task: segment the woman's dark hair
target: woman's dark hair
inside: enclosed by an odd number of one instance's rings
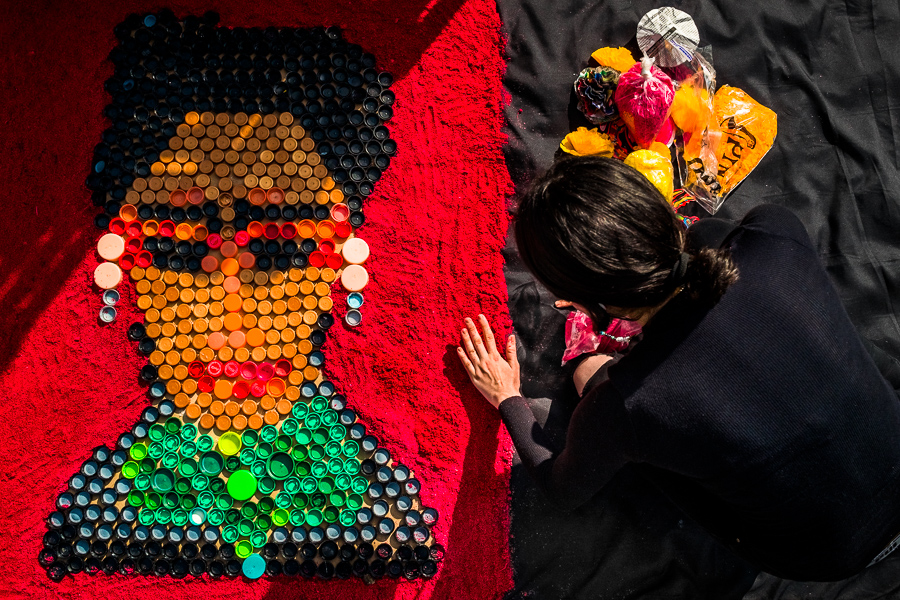
[[[589,156],[561,159],[536,180],[520,202],[515,221],[515,233],[519,252],[525,264],[539,281],[556,297],[584,305],[596,323],[602,320],[599,304],[627,308],[643,308],[660,304],[681,286],[695,299],[711,306],[716,303],[738,276],[737,270],[726,250],[707,248],[696,251],[685,250],[686,229],[662,194],[640,172],[618,160]],[[691,255],[685,267],[683,251]]]

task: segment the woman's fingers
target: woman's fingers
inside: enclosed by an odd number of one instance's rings
[[[496,353],[496,344],[493,332],[486,318],[483,314],[479,314],[478,318],[481,325],[484,337],[484,342],[488,352],[491,353]]]
[[[472,319],[467,318],[466,321],[467,330],[479,358],[483,358],[487,357],[488,353],[485,347],[485,345]]]
[[[565,308],[572,307],[573,303],[569,301],[560,300],[556,300],[554,304],[557,308]]]
[[[461,346],[457,348],[459,357],[465,369],[471,376],[474,372],[474,367],[472,363],[466,355],[466,353]]]
[[[467,329],[462,329],[461,334],[462,346],[465,350],[471,362],[477,364],[479,361],[479,356],[474,346],[473,342]]]
[[[506,359],[510,366],[514,369],[518,369],[518,365],[516,344],[514,335],[510,335],[507,340],[506,353]]]

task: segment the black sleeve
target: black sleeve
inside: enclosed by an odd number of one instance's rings
[[[814,246],[804,225],[794,213],[785,207],[771,204],[763,204],[753,208],[745,215],[736,231],[760,232],[793,240],[801,245],[814,250]]]
[[[521,397],[509,398],[500,404],[500,413],[523,463],[538,485],[551,500],[563,509],[573,509],[585,503],[609,481],[633,451],[634,443],[631,427],[620,397],[609,383],[605,382],[585,396],[576,408],[569,424],[565,449],[561,452],[555,452],[546,435],[536,420],[526,400]]]

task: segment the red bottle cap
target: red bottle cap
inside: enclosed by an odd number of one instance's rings
[[[278,238],[282,229],[275,223],[270,223],[265,226],[264,231],[264,235],[266,239],[272,240]]]
[[[171,237],[174,235],[176,227],[175,223],[170,220],[163,220],[159,225],[159,235],[166,237]]]
[[[282,378],[287,377],[292,370],[292,364],[290,360],[285,359],[281,359],[276,362],[274,367],[275,371],[275,375]]]
[[[329,239],[324,239],[319,245],[319,250],[327,255],[328,254],[334,253],[335,249],[335,243]]]
[[[124,253],[119,259],[118,263],[120,268],[126,271],[130,271],[134,267],[136,263],[136,259],[134,254],[130,253]]]
[[[203,189],[199,187],[191,187],[187,193],[187,197],[188,201],[192,204],[198,205],[203,203],[205,197]]]
[[[203,392],[208,393],[212,392],[215,386],[215,381],[212,377],[208,376],[202,376],[198,381],[197,386],[199,391]]]
[[[125,232],[126,225],[125,221],[118,217],[115,217],[109,221],[109,231],[115,234],[120,235]]]
[[[258,371],[257,364],[251,361],[245,361],[241,366],[240,373],[242,378],[249,380],[256,378]]]
[[[310,254],[309,259],[309,266],[320,268],[325,265],[325,254],[318,249]]]
[[[340,254],[333,253],[326,255],[325,262],[328,267],[334,270],[340,269],[343,263],[343,260]]]
[[[223,371],[224,367],[223,363],[218,360],[212,360],[207,366],[207,371],[209,375],[213,377],[217,377],[221,375]]]
[[[350,236],[352,232],[352,228],[348,221],[344,221],[336,224],[334,228],[334,236],[341,239],[344,239]]]
[[[142,245],[142,240],[139,235],[130,238],[126,241],[125,246],[125,250],[133,254],[140,252]]]
[[[266,392],[266,384],[259,381],[256,381],[251,384],[250,389],[251,394],[256,398],[261,398]]]
[[[218,267],[218,260],[215,256],[207,255],[201,261],[201,267],[205,273],[211,273],[215,271]]]
[[[238,380],[234,385],[232,389],[232,395],[239,399],[244,399],[249,395],[250,391],[250,385],[247,381]]]
[[[224,368],[224,372],[227,377],[232,378],[237,377],[240,371],[240,366],[237,362],[232,360],[225,363]]]
[[[255,255],[250,252],[244,252],[239,255],[238,262],[241,268],[248,269],[252,268],[255,264]]]
[[[248,198],[251,203],[255,205],[262,205],[266,200],[266,191],[259,187],[251,189],[248,193]]]
[[[143,224],[139,221],[135,220],[128,223],[125,228],[125,232],[127,236],[131,237],[140,236],[142,232]]]
[[[297,228],[294,224],[289,222],[282,225],[280,232],[282,237],[286,239],[291,239],[295,237],[297,233]]]
[[[275,372],[274,366],[270,363],[264,362],[258,365],[256,379],[262,382],[266,382],[274,376]]]
[[[220,235],[215,233],[211,233],[207,238],[206,242],[210,249],[218,249],[224,243]]]
[[[226,241],[221,245],[220,252],[222,256],[227,258],[231,258],[237,255],[238,251],[238,246],[236,242],[230,241]]]
[[[192,361],[188,366],[188,372],[191,377],[197,379],[203,376],[205,368],[202,362],[198,361]]]
[[[338,222],[343,222],[348,220],[350,214],[350,208],[345,204],[334,204],[331,209],[331,217],[333,221]]]
[[[187,194],[182,189],[177,189],[172,191],[169,197],[169,203],[176,207],[181,207],[187,203]]]
[[[247,226],[247,232],[251,237],[256,238],[262,236],[263,232],[263,227],[261,223],[257,221],[251,221]]]
[[[277,187],[272,187],[267,191],[266,196],[268,200],[271,204],[279,204],[283,201],[285,197],[285,193],[281,188]]]
[[[245,247],[249,244],[250,236],[247,231],[237,231],[234,238],[234,243],[239,247]]]
[[[138,267],[146,268],[150,266],[153,261],[153,257],[152,253],[146,250],[141,250],[136,256],[136,263]]]

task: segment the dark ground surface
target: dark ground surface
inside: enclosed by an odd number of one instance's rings
[[[778,203],[792,209],[804,222],[858,330],[886,366],[900,357],[900,139],[900,5],[868,2],[838,3],[816,0],[809,3],[671,2],[695,18],[703,45],[711,44],[718,85],[738,86],[779,115],[779,132],[774,147],[716,215],[735,220],[760,203]],[[512,480],[512,545],[516,587],[509,598],[580,598],[851,599],[900,597],[900,556],[894,556],[849,581],[807,585],[773,578],[734,556],[686,517],[638,474],[626,468],[587,505],[570,514],[559,514],[543,497],[520,466],[514,466]],[[509,42],[505,85],[512,98],[507,110],[509,141],[505,158],[518,189],[551,163],[561,137],[578,126],[587,124],[573,105],[572,82],[595,48],[624,45],[639,55],[633,34],[640,16],[658,5],[647,1],[497,0]],[[564,314],[553,308],[551,296],[536,286],[519,261],[511,238],[506,251],[510,309],[519,339],[525,396],[555,400],[535,402],[535,409],[561,437],[577,397],[566,370],[560,368]]]

